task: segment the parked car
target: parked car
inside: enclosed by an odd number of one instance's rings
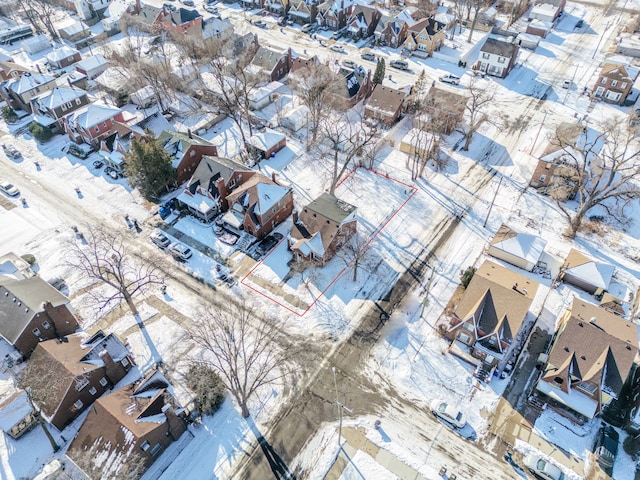
[[[391,67],[402,70],[408,70],[409,66],[407,61],[401,60],[392,60],[389,64]]]
[[[571,86],[572,82],[568,80],[564,80],[566,81],[563,81],[562,88],[565,89],[569,89]]]
[[[260,255],[264,255],[270,251],[282,240],[283,236],[281,233],[275,232],[271,235],[267,235],[262,241],[260,241],[256,248],[256,252]]]
[[[366,52],[361,54],[361,58],[364,60],[372,61],[376,61],[377,60],[377,56],[374,53],[370,52]]]
[[[261,20],[257,20],[253,22],[254,25],[260,28],[266,29],[267,28],[267,24],[263,21]]]
[[[598,433],[593,449],[594,454],[597,462],[605,473],[611,476],[618,449],[619,435],[615,428],[609,425],[603,424]]]
[[[21,153],[12,145],[11,144],[7,145],[3,144],[2,147],[6,155],[10,158],[16,159],[22,157]]]
[[[18,189],[12,184],[9,182],[4,180],[0,180],[0,189],[5,193],[10,196],[18,196],[20,193]]]
[[[448,83],[454,85],[458,85],[460,82],[460,78],[456,76],[451,74],[447,74],[439,77],[439,81],[440,81],[444,83]]]
[[[159,231],[155,230],[150,236],[150,239],[154,244],[160,248],[164,249],[168,247],[171,243],[170,239],[165,235]]]
[[[163,6],[164,9],[168,11],[173,12],[177,11],[177,7],[169,3],[164,3]]]
[[[194,7],[195,5],[194,1],[192,0],[180,0],[182,4],[183,4],[187,6]]]
[[[354,61],[350,60],[346,59],[348,60],[344,60],[341,62],[343,66],[349,68],[354,69],[358,66],[357,65]]]
[[[550,463],[539,455],[531,454],[525,458],[525,463],[530,472],[539,479],[546,480],[564,480],[566,475],[556,466]]]
[[[304,33],[310,33],[316,30],[318,26],[316,23],[310,23],[302,26],[301,31]]]
[[[331,50],[338,53],[345,53],[345,52],[344,48],[340,45],[335,44],[331,46],[330,49]]]
[[[89,156],[91,152],[90,150],[88,151],[82,148],[76,144],[70,144],[68,148],[68,153],[76,157],[81,159],[85,159]]]
[[[192,251],[186,245],[179,243],[175,243],[168,249],[172,256],[179,260],[185,261],[192,257]]]
[[[97,160],[93,162],[93,167],[97,169],[99,169],[103,167],[104,163],[102,160]]]
[[[205,5],[204,8],[204,10],[210,13],[214,14],[218,14],[219,12],[218,7],[211,5]]]
[[[575,27],[576,28],[582,28],[584,25],[584,20],[582,19],[580,19],[576,22]]]
[[[439,418],[450,424],[455,428],[460,429],[464,427],[467,423],[465,415],[459,410],[447,402],[442,400],[434,400],[431,405],[431,410],[434,415]]]

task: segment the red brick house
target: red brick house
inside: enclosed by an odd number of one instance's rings
[[[354,0],[326,0],[326,1],[318,5],[318,12],[316,18],[317,23],[320,25],[325,26],[335,31],[339,30],[345,27],[348,19],[355,6]]]
[[[622,65],[613,63],[605,63],[599,75],[597,82],[593,87],[592,92],[596,97],[601,98],[606,102],[621,105],[625,102],[631,90],[638,72],[633,69],[633,75],[629,74],[630,69]]]
[[[190,131],[186,134],[173,131],[164,131],[158,138],[164,149],[168,152],[172,159],[173,166],[176,170],[176,180],[177,184],[181,184],[187,181],[194,173],[204,155],[211,156],[217,156],[217,150],[216,146],[202,138],[195,135]]]
[[[294,214],[294,221],[288,237],[288,245],[296,260],[305,260],[317,262],[323,265],[331,259],[334,255],[356,232],[357,228],[356,207],[347,203],[328,193],[324,193],[303,208],[299,214]]]
[[[381,45],[387,45],[396,48],[404,43],[407,37],[409,25],[406,21],[386,15],[382,15],[380,18],[374,31],[374,35],[377,43]]]
[[[116,122],[124,122],[123,112],[118,108],[103,104],[94,103],[73,112],[64,117],[64,128],[71,140],[77,143],[86,143],[98,148],[100,145],[101,140],[111,135],[114,131]]]
[[[289,73],[291,61],[291,49],[280,51],[276,51],[266,47],[260,46],[256,52],[248,67],[249,71],[255,75],[259,81],[270,82],[280,80]]]
[[[184,411],[170,392],[170,384],[162,374],[154,370],[144,378],[101,397],[94,404],[66,453],[84,472],[90,479],[125,478],[132,480],[139,478],[170,444],[179,439],[187,430]]]
[[[365,117],[371,119],[377,120],[387,126],[393,125],[399,118],[403,108],[406,95],[403,91],[394,89],[378,84],[374,89],[372,94],[367,100],[365,106]]]
[[[6,279],[0,279],[0,334],[7,342],[15,347],[23,356],[28,357],[40,342],[51,339],[60,338],[75,332],[78,328],[78,322],[69,307],[69,299],[37,275],[28,278]]]
[[[187,35],[199,37],[202,37],[202,22],[203,18],[201,14],[196,10],[181,8],[177,8],[176,11],[170,11],[166,9],[162,10],[158,18],[158,22],[163,28],[165,30],[175,35]]]
[[[229,209],[223,217],[223,222],[237,230],[242,230],[259,239],[263,238],[288,217],[293,212],[293,196],[291,188],[278,185],[275,181],[263,175],[258,173],[229,194],[226,198]]]
[[[368,38],[373,34],[378,24],[381,14],[378,9],[364,5],[355,5],[347,21],[347,30],[353,39]]]
[[[28,68],[21,65],[17,64],[12,60],[8,61],[0,61],[0,82],[3,82],[12,79],[18,78],[26,72],[31,72]]]
[[[354,69],[344,68],[340,67],[338,74],[344,79],[344,88],[342,88],[340,93],[336,94],[337,100],[343,102],[345,108],[351,108],[359,102],[370,96],[374,86],[372,80],[371,71],[365,71],[362,67]]]
[[[83,332],[52,340],[41,342],[37,345],[25,369],[24,384],[30,387],[32,400],[40,410],[43,418],[61,431],[107,390],[111,388],[123,378],[132,367],[133,360],[124,344],[113,334],[106,335],[101,330],[89,337]]]
[[[55,49],[46,55],[46,58],[51,68],[58,69],[62,69],[78,62],[82,59],[80,52],[75,49],[65,45]]]

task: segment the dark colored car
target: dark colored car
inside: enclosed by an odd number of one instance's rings
[[[575,25],[575,28],[582,28],[584,25],[584,20],[580,19],[580,21],[579,19]]]
[[[612,426],[603,424],[599,430],[593,450],[597,462],[605,473],[612,476],[613,466],[617,455],[619,439],[619,434]]]
[[[81,159],[85,159],[90,155],[91,151],[88,151],[81,148],[77,145],[75,144],[71,144],[68,148],[68,153],[76,157]]]
[[[272,250],[282,239],[283,235],[277,232],[276,232],[271,235],[266,236],[258,245],[256,248],[256,254],[263,255]]]

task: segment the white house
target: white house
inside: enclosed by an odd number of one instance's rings
[[[280,125],[294,132],[299,130],[307,125],[309,121],[309,116],[310,112],[308,107],[304,105],[301,105],[293,109],[288,112],[280,118]]]
[[[280,89],[284,85],[282,83],[277,81],[273,81],[264,86],[257,89],[250,97],[249,102],[249,106],[251,110],[260,110],[267,106],[275,100],[275,92]]]
[[[543,252],[547,242],[543,239],[534,235],[520,233],[503,224],[490,243],[488,251],[489,255],[498,258],[518,267],[531,272],[537,264]]]
[[[96,54],[88,57],[75,64],[75,69],[79,72],[85,74],[87,78],[92,80],[102,74],[109,66],[109,62],[100,54]]]
[[[554,5],[547,3],[541,3],[536,5],[532,8],[528,18],[540,20],[548,22],[553,22],[557,15],[558,11],[558,7]]]
[[[504,78],[506,77],[515,64],[519,48],[516,44],[507,42],[494,38],[487,38],[480,51],[478,60],[473,69],[481,71],[489,75]]]
[[[37,35],[22,41],[21,45],[22,49],[25,53],[34,54],[44,50],[51,46],[48,39],[45,35]]]

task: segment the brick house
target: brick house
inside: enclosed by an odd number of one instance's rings
[[[381,15],[380,11],[372,7],[364,5],[355,5],[346,23],[347,29],[352,38],[357,39],[370,37],[374,33]]]
[[[561,319],[549,353],[548,359],[536,386],[536,392],[555,410],[581,423],[600,414],[604,407],[618,400],[622,388],[630,379],[635,357],[638,353],[638,331],[637,326],[616,315],[576,297],[570,309],[566,311]]]
[[[63,69],[81,60],[81,55],[79,51],[64,44],[62,47],[54,49],[46,55],[46,59],[48,62],[50,67],[56,69]]]
[[[57,87],[47,93],[32,100],[33,121],[41,125],[50,129],[54,132],[62,131],[64,128],[64,117],[72,112],[88,105],[89,101],[88,94],[84,90],[72,88]]]
[[[326,0],[326,1],[318,5],[318,13],[316,19],[317,23],[322,26],[325,26],[335,31],[339,30],[345,27],[348,19],[355,6],[355,0]]]
[[[98,148],[100,145],[101,140],[109,136],[113,133],[116,122],[124,122],[123,112],[119,108],[97,103],[93,103],[75,111],[64,117],[64,127],[71,140],[77,143],[84,142]]]
[[[274,13],[278,15],[283,15],[287,13],[289,6],[289,0],[264,0],[264,8],[270,12]]]
[[[489,372],[504,368],[517,352],[522,340],[526,337],[536,318],[528,313],[538,288],[538,283],[518,273],[490,261],[485,261],[475,273],[458,304],[454,308],[444,336],[453,342],[450,351]]]
[[[327,263],[335,254],[357,231],[356,207],[347,203],[328,193],[323,193],[309,204],[305,206],[299,214],[294,213],[293,224],[288,235],[288,245],[296,260],[307,260],[317,262],[323,265]]]
[[[179,439],[187,429],[184,409],[180,407],[170,391],[171,386],[162,374],[154,370],[142,379],[105,395],[95,402],[66,453],[84,472],[91,479],[119,478],[138,479],[171,443]]]
[[[8,61],[0,61],[0,82],[4,82],[8,80],[17,78],[27,72],[31,72],[29,68],[23,66],[16,63],[12,60]]]
[[[25,370],[24,384],[29,386],[32,400],[40,410],[44,419],[61,431],[97,399],[101,395],[120,381],[132,367],[133,360],[124,344],[113,334],[105,335],[101,330],[89,337],[83,332],[52,340],[41,342],[36,346]]]
[[[407,37],[409,25],[406,21],[386,15],[382,15],[379,20],[374,31],[374,35],[377,43],[381,45],[387,45],[396,48],[404,43]]]
[[[517,45],[493,38],[487,38],[480,50],[478,61],[474,64],[473,69],[494,76],[501,78],[505,78],[515,65],[519,49]]]
[[[202,24],[203,16],[196,10],[179,7],[174,11],[170,11],[166,9],[162,9],[157,20],[164,30],[175,35],[187,35],[201,38],[203,29]]]
[[[23,110],[31,113],[31,101],[36,97],[54,89],[57,85],[55,77],[49,77],[38,73],[24,72],[21,76],[15,77],[0,85],[0,97],[1,95],[12,109]]]
[[[294,21],[299,24],[306,24],[315,22],[318,8],[318,0],[293,0],[289,2],[288,16]]]
[[[275,154],[286,146],[286,136],[273,130],[267,128],[264,131],[256,133],[247,140],[247,148],[250,154],[259,161],[259,160],[272,158]]]
[[[420,20],[415,24],[408,26],[407,37],[403,45],[404,48],[412,52],[417,56],[431,56],[433,52],[439,50],[444,43],[446,36],[446,25],[437,21],[432,18],[428,18]]]
[[[340,67],[338,74],[343,78],[344,86],[339,93],[336,94],[336,100],[342,102],[345,108],[351,108],[359,102],[370,96],[373,89],[373,85],[371,71],[366,71],[361,67],[354,69]]]
[[[229,209],[222,219],[226,226],[230,226],[236,230],[243,230],[258,239],[262,239],[287,218],[293,212],[293,196],[291,188],[279,185],[272,179],[258,173],[230,193],[226,198]]]
[[[372,94],[367,100],[365,106],[365,118],[374,119],[379,121],[388,127],[392,125],[398,120],[403,109],[406,96],[405,92],[378,84],[375,87]]]
[[[29,356],[39,342],[50,339],[59,338],[77,331],[78,323],[69,305],[69,299],[37,275],[28,278],[8,279],[0,279],[0,334],[8,343],[12,345],[24,356]]]
[[[452,133],[463,119],[468,99],[467,96],[448,89],[443,89],[435,86],[430,88],[423,102],[423,110],[427,116],[422,116],[416,117],[414,127],[422,129],[431,129],[442,133],[448,135]]]
[[[256,52],[248,67],[249,71],[254,74],[259,81],[270,82],[280,80],[289,73],[291,58],[291,48],[280,52],[266,47],[260,46]]]
[[[625,102],[631,90],[638,72],[633,69],[634,75],[629,74],[630,69],[622,65],[613,63],[605,63],[592,90],[592,94],[598,98],[602,98],[605,102],[621,105]]]
[[[172,160],[173,167],[176,169],[176,180],[177,184],[181,184],[187,181],[194,173],[204,155],[211,156],[217,156],[217,150],[216,146],[202,138],[195,135],[190,131],[186,134],[174,131],[165,131],[157,138],[163,147],[169,154]]]

